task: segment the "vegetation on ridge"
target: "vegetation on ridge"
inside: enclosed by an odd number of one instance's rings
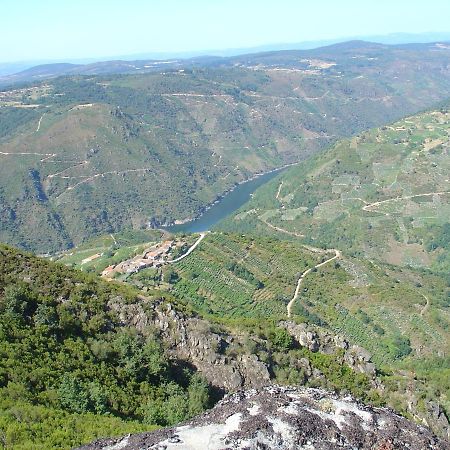
[[[201,377],[185,366],[179,366],[166,356],[163,343],[154,330],[149,329],[142,333],[131,327],[124,327],[116,313],[109,307],[110,303],[134,302],[137,293],[126,287],[100,281],[93,277],[26,255],[8,247],[0,246],[0,388],[2,400],[0,406],[0,441],[7,448],[67,448],[100,436],[152,429],[156,425],[171,425],[202,411],[210,402],[209,387]]]
[[[190,306],[186,298],[175,299],[163,290],[148,292],[146,297],[137,298],[137,291],[128,286],[105,282],[55,263],[48,262],[5,246],[0,246],[0,394],[0,444],[6,448],[31,449],[69,448],[97,437],[149,430],[157,426],[176,423],[203,410],[216,398],[200,375],[192,371],[187,364],[168,358],[159,334],[151,327],[139,333],[134,326],[120,321],[112,305],[142,304],[152,318],[154,306],[151,299],[167,298],[188,313]],[[342,354],[318,355],[305,348],[297,348],[292,339],[272,316],[251,323],[251,318],[223,321],[226,330],[234,330],[237,340],[227,348],[216,350],[233,359],[240,355],[257,355],[258,359],[265,362],[275,380],[281,383],[298,383],[350,392],[367,401],[380,402],[379,395],[372,390],[367,376],[355,372],[343,364]],[[326,376],[311,378],[298,363],[302,358],[310,361],[311,367]],[[250,279],[249,284],[255,282],[241,263],[241,268],[229,267],[236,274]],[[213,328],[224,331],[218,315]],[[268,242],[262,242],[261,251],[268,251]]]
[[[448,275],[450,267],[450,224],[450,183],[448,176],[450,169],[450,112],[444,107],[439,110],[432,110],[339,142],[332,148],[298,166],[288,170],[258,190],[251,201],[220,225],[220,229],[251,232],[256,229],[263,233],[289,237],[289,233],[304,234],[304,241],[326,247],[334,247],[358,257],[376,259],[397,265],[431,269]],[[274,231],[274,226],[283,229],[284,233]]]

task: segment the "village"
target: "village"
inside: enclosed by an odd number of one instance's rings
[[[175,240],[166,240],[160,243],[151,246],[147,248],[140,254],[119,263],[108,266],[101,272],[101,276],[109,281],[114,278],[119,274],[132,274],[147,268],[159,268],[166,264],[175,263],[190,255],[205,237],[208,232],[202,232],[195,242],[189,247],[186,241],[177,239]],[[90,258],[94,258],[101,255],[95,255]]]
[[[183,246],[185,242],[179,241],[167,240],[163,242],[152,246],[145,249],[143,253],[132,258],[121,262],[116,265],[111,265],[107,267],[102,271],[101,275],[103,278],[110,279],[114,278],[118,274],[129,274],[136,273],[143,269],[151,267],[157,268],[168,262],[172,251]]]

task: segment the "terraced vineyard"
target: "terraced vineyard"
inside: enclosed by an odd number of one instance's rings
[[[192,255],[174,266],[180,280],[173,286],[173,293],[180,299],[188,300],[197,310],[206,314],[229,318],[246,317],[277,317],[286,315],[286,306],[293,294],[298,277],[304,270],[317,262],[317,256],[298,245],[291,245],[273,240],[249,240],[244,237],[232,235],[212,234],[207,237]]]
[[[450,113],[446,107],[406,118],[392,125],[379,128],[340,142],[328,151],[282,174],[257,191],[253,199],[232,218],[221,224],[220,228],[226,230],[276,234],[287,237],[304,235],[307,242],[334,248],[401,266],[426,267],[445,273],[450,269]]]
[[[323,324],[369,350],[378,366],[389,364],[408,355],[414,358],[436,356],[445,357],[448,351],[450,324],[447,306],[449,292],[447,284],[444,278],[431,273],[399,268],[388,265],[382,266],[348,257],[344,257],[336,265],[321,268],[320,272],[305,279],[301,300],[294,307],[294,313],[303,314],[305,309],[316,316]]]
[[[422,398],[437,399],[447,412],[450,411],[450,386],[448,382],[450,370],[450,323],[449,304],[450,292],[448,282],[445,278],[427,271],[420,271],[388,265],[375,264],[367,261],[345,257],[341,262],[341,268],[323,267],[320,276],[306,278],[304,287],[308,290],[302,293],[302,301],[298,306],[306,308],[317,316],[334,331],[345,336],[352,342],[360,345],[369,351],[375,364],[387,374],[386,383],[395,382],[404,389],[422,393]]]
[[[352,342],[361,345],[372,353],[374,362],[388,374],[385,380],[394,391],[398,388],[420,392],[423,398],[437,399],[446,411],[450,411],[449,359],[450,349],[450,170],[450,111],[444,107],[407,118],[389,126],[382,127],[342,141],[321,155],[285,172],[255,192],[253,199],[216,227],[222,231],[244,233],[250,236],[276,236],[287,241],[338,249],[344,253],[338,264],[322,267],[320,272],[305,278],[300,301],[294,304],[294,317],[304,317],[347,337]]]
[[[445,277],[428,271],[397,267],[389,264],[378,264],[344,255],[334,262],[312,271],[304,280],[298,301],[293,306],[293,320],[312,323],[346,337],[353,344],[360,345],[369,351],[377,367],[383,371],[385,383],[396,383],[404,390],[412,386],[425,399],[437,399],[446,411],[450,411],[449,386],[446,380],[449,369],[450,315],[448,309],[450,290]],[[226,323],[228,318],[233,326],[257,319],[259,324],[286,316],[286,304],[293,294],[299,275],[308,267],[312,267],[324,256],[307,251],[299,242],[221,234],[213,234],[203,241],[199,249],[175,268],[179,277],[170,289],[181,302],[189,303],[195,310],[212,318]],[[240,269],[229,269],[234,261]]]
[[[377,264],[344,255],[335,261],[312,271],[304,278],[299,298],[293,305],[293,318],[298,321],[306,321],[327,328],[344,335],[352,342],[368,349],[379,366],[392,363],[408,355],[415,357],[445,356],[450,336],[450,317],[448,310],[449,287],[444,277],[430,272]],[[189,257],[171,266],[170,291],[183,303],[188,304],[200,313],[217,319],[286,318],[287,304],[292,297],[299,277],[304,271],[323,260],[325,256],[308,249],[298,242],[220,233],[209,234]],[[130,282],[146,280],[146,269],[139,274],[129,278]],[[159,276],[161,280],[169,277],[166,273]]]

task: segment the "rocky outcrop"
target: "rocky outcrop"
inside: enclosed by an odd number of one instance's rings
[[[205,320],[185,314],[177,310],[169,303],[162,301],[156,303],[142,296],[137,303],[126,304],[119,298],[110,302],[109,307],[115,311],[124,325],[134,327],[144,334],[153,334],[155,330],[159,333],[166,346],[166,353],[174,360],[185,362],[195,367],[213,387],[223,393],[235,392],[241,389],[258,388],[271,384],[273,376],[270,358],[266,364],[251,349],[245,346],[250,336],[231,335],[215,328]],[[372,387],[382,392],[384,387],[376,376],[376,370],[369,352],[363,348],[349,343],[345,338],[309,324],[302,323],[298,324],[292,321],[281,321],[278,325],[286,329],[298,345],[305,347],[314,352],[333,354],[337,360],[358,372],[363,373],[372,379]],[[441,436],[450,436],[450,426],[446,416],[438,405],[426,411],[419,407],[418,399],[413,390],[409,394],[411,399],[407,403],[407,410],[416,420],[428,425]],[[302,376],[298,383],[303,384],[313,381],[317,385],[326,385],[326,380],[322,372],[313,366],[308,358],[293,359],[290,362],[290,367],[301,372]],[[252,335],[253,344],[267,346],[267,342]]]
[[[228,355],[226,349],[235,345],[235,338],[227,334],[213,331],[209,322],[196,317],[189,317],[174,309],[171,304],[164,303],[154,304],[147,303],[143,296],[140,303],[127,304],[111,302],[109,306],[116,311],[124,324],[132,325],[145,334],[148,329],[154,330],[156,327],[167,347],[167,353],[174,359],[187,361],[198,369],[212,386],[230,392],[249,387],[260,387],[270,383],[270,375],[267,365],[261,361],[253,354]]]
[[[287,330],[290,335],[295,339],[298,344],[309,349],[314,352],[319,351],[320,347],[320,343],[318,333],[313,329],[309,328],[306,323],[297,324],[291,321],[283,321],[278,324]]]
[[[343,398],[321,390],[271,386],[256,390],[236,393],[227,397],[216,405],[213,409],[194,419],[177,427],[115,439],[100,440],[80,448],[84,450],[173,450],[266,449],[289,450],[299,449],[310,450],[401,450],[405,449],[418,450],[450,450],[450,444],[434,435],[429,429],[415,424],[395,414],[391,410],[365,406],[348,397]]]
[[[363,373],[372,378],[376,376],[376,367],[371,361],[371,354],[365,349],[356,345],[350,345],[348,341],[341,336],[332,334],[305,323],[298,324],[292,321],[281,321],[278,326],[285,328],[298,344],[309,349],[312,352],[320,352],[328,354],[336,354],[339,350],[343,351],[342,361],[344,362],[354,370],[358,372]]]
[[[234,392],[243,388],[257,388],[270,384],[271,377],[268,365],[258,359],[257,355],[242,351],[243,344],[238,337],[212,330],[210,323],[197,317],[188,316],[173,308],[170,303],[150,303],[145,297],[141,297],[139,303],[125,304],[113,301],[108,305],[116,311],[124,324],[133,326],[143,333],[150,329],[153,333],[155,327],[166,344],[168,354],[174,359],[187,361],[194,366],[202,373],[211,385],[227,392]],[[299,345],[307,348],[311,351],[332,354],[342,353],[341,360],[354,370],[375,378],[375,365],[370,361],[371,356],[365,349],[348,343],[345,339],[305,323],[297,324],[291,321],[281,321],[278,326],[285,328]],[[310,367],[309,360],[301,362],[297,361],[296,366],[303,368],[307,378],[323,378],[322,374]]]

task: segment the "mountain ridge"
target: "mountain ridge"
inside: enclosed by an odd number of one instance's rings
[[[16,74],[22,71],[39,65],[63,63],[80,64],[86,64],[104,61],[122,60],[126,61],[149,60],[160,60],[187,59],[201,57],[208,55],[216,57],[233,57],[245,54],[251,54],[264,52],[290,50],[296,49],[300,50],[315,49],[329,45],[356,40],[362,40],[368,42],[374,42],[382,44],[393,45],[416,43],[450,42],[450,33],[441,32],[443,33],[392,33],[387,35],[359,36],[335,39],[308,41],[296,43],[277,43],[244,48],[207,50],[187,52],[141,52],[133,54],[121,55],[116,55],[108,57],[88,58],[74,58],[70,60],[48,60],[41,63],[29,61],[5,62],[0,64],[0,75],[3,76]]]
[[[254,56],[263,57],[274,55],[291,55],[302,56],[319,55],[329,50],[339,51],[370,47],[380,49],[423,49],[438,45],[445,45],[445,41],[417,43],[389,44],[356,39],[343,42],[333,42],[316,48],[302,49],[293,48],[278,50],[257,51],[230,56],[220,56],[205,54],[184,58],[176,57],[165,59],[117,59],[97,61],[84,64],[70,63],[50,63],[34,66],[13,74],[0,76],[0,87],[5,86],[44,79],[50,79],[58,76],[73,75],[88,75],[136,73],[137,70],[143,73],[157,72],[163,69],[172,70],[181,70],[210,65],[230,66],[243,59],[248,59]]]
[[[97,234],[121,229],[153,226],[194,217],[236,184],[260,173],[303,160],[339,139],[418,111],[444,100],[450,85],[450,69],[446,61],[450,49],[429,47],[421,50],[363,47],[359,43],[357,49],[308,51],[309,57],[287,56],[279,53],[232,59],[239,66],[227,67],[202,67],[182,72],[174,71],[136,75],[109,75],[61,77],[25,87],[0,92],[0,156],[2,163],[0,239],[42,253],[57,251]]]

